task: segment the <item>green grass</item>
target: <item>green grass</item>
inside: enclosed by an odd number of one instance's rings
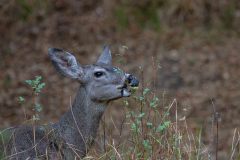
[[[9,129],[3,129],[5,130],[0,130],[0,160],[4,159],[4,157],[6,149],[6,145],[9,140],[10,140],[10,134],[11,136],[10,132],[11,133]]]
[[[153,159],[176,160],[200,160],[207,159],[210,155],[208,150],[205,151],[206,146],[202,143],[202,130],[200,127],[198,132],[192,132],[186,121],[183,117],[178,117],[177,100],[173,100],[168,104],[162,103],[163,97],[157,97],[155,92],[147,88],[145,88],[128,101],[125,100],[123,104],[126,110],[126,115],[124,125],[124,130],[128,130],[129,132],[126,138],[121,139],[119,143],[115,142],[110,138],[106,138],[107,141],[105,145],[106,150],[95,155],[90,151],[89,156],[84,159],[97,159],[102,160],[107,159],[116,160],[114,159],[131,160],[149,160]]]

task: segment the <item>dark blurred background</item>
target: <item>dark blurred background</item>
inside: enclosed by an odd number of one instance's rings
[[[129,1],[125,0],[27,0],[0,0],[0,128],[19,124],[24,121],[23,111],[17,101],[18,96],[25,96],[27,101],[31,96],[31,92],[24,82],[27,79],[31,79],[38,75],[43,76],[46,86],[41,97],[41,102],[43,106],[43,113],[42,118],[45,122],[57,120],[69,107],[70,97],[74,97],[78,84],[66,78],[60,77],[53,68],[47,56],[47,48],[52,47],[57,47],[73,52],[82,64],[94,63],[101,51],[104,44],[110,44],[116,65],[132,73],[144,78],[144,86],[154,89],[157,94],[164,99],[166,105],[176,97],[179,111],[182,117],[186,117],[193,130],[202,127],[204,131],[203,143],[211,140],[210,132],[214,106],[221,116],[219,131],[219,148],[221,157],[225,157],[230,150],[234,129],[240,126],[240,33],[240,0],[220,0],[216,1],[202,0],[133,0]],[[112,107],[107,112],[116,120],[125,114],[118,114],[119,107]]]

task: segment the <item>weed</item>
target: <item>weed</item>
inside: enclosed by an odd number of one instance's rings
[[[11,128],[6,128],[8,129],[0,130],[0,158],[1,160],[3,159],[5,154],[6,154],[6,145],[10,139],[11,135],[11,131],[10,133]]]
[[[35,79],[29,80],[24,81],[30,86],[32,90],[33,100],[33,106],[32,111],[33,109],[34,113],[32,117],[33,120],[36,121],[40,120],[39,114],[42,110],[42,106],[38,101],[39,95],[44,87],[45,87],[45,83],[44,82],[40,82],[42,81],[42,77],[40,76],[36,76]],[[18,98],[22,100],[22,98],[20,97]]]

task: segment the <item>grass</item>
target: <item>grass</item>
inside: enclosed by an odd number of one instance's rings
[[[119,159],[126,160],[124,159],[133,160],[150,160],[154,159],[173,160],[214,160],[223,159],[219,153],[219,126],[221,117],[213,105],[212,122],[212,129],[206,132],[212,136],[212,140],[210,144],[205,145],[203,137],[204,128],[200,126],[194,130],[189,126],[186,117],[179,117],[177,100],[173,99],[169,104],[165,104],[163,97],[155,97],[156,93],[152,90],[145,88],[139,94],[129,101],[124,101],[124,104],[126,112],[126,116],[124,122],[124,128],[120,125],[121,130],[129,130],[128,135],[117,142],[112,139],[113,136],[103,137],[106,142],[103,144],[106,149],[100,152],[94,150],[95,156],[91,153],[84,159],[95,159],[102,160],[109,159],[114,160]],[[227,147],[232,149],[228,153],[227,157],[231,160],[240,160],[240,132],[235,128],[233,135],[232,146]],[[122,137],[120,133],[118,137]]]
[[[11,136],[10,132],[10,128],[6,128],[8,129],[1,130],[0,133],[0,160],[4,159],[4,156],[6,152],[6,148],[7,144],[6,146],[7,143],[10,139],[10,134]]]
[[[165,102],[164,97],[157,97],[155,91],[143,86],[133,94],[132,98],[123,100],[123,105],[126,111],[124,120],[119,128],[115,128],[119,130],[119,136],[120,138],[123,131],[129,131],[126,137],[117,142],[112,137],[111,133],[106,132],[107,127],[104,124],[103,131],[102,141],[103,151],[101,152],[92,150],[84,159],[109,159],[114,160],[119,159],[126,160],[124,159],[135,160],[165,159],[190,160],[202,160],[212,156],[212,155],[202,141],[202,130],[200,127],[198,132],[192,132],[186,121],[185,117],[179,117],[177,100],[175,99],[168,104]],[[41,84],[46,84],[41,82],[41,77],[37,76],[35,79],[25,81],[38,95],[43,87]],[[6,144],[5,142],[9,140],[9,133],[5,131],[0,132],[1,138],[1,144]],[[232,150],[234,155],[237,149],[238,141],[232,146],[236,146]],[[19,102],[24,103],[23,98],[19,97]],[[1,159],[3,159],[4,151],[2,148],[3,153],[0,153]],[[234,137],[238,137],[236,133]]]
[[[205,131],[205,128],[199,125],[198,128],[192,129],[186,117],[180,117],[177,99],[174,99],[168,102],[167,101],[164,94],[159,97],[155,89],[149,89],[144,86],[144,80],[142,76],[142,86],[129,100],[123,100],[124,114],[123,122],[117,127],[113,120],[112,122],[115,129],[119,130],[118,138],[114,138],[114,133],[108,131],[113,129],[108,127],[103,123],[100,133],[104,133],[96,140],[102,142],[99,147],[93,148],[85,159],[103,160],[107,159],[114,160],[153,160],[157,159],[164,160],[214,160],[223,159],[219,153],[219,139],[220,121],[221,117],[213,103],[212,120],[212,127],[210,131]],[[240,133],[236,128],[233,134],[232,146],[227,147],[232,149],[228,153],[227,157],[231,160],[240,160]],[[203,133],[206,133],[212,136],[211,142],[206,143],[204,139]],[[124,131],[127,131],[126,136],[122,136]]]
[[[84,159],[109,159],[113,160],[118,159],[140,160],[157,159],[198,160],[208,159],[212,155],[202,141],[202,130],[200,127],[198,132],[192,132],[187,123],[186,117],[179,117],[178,115],[177,100],[175,99],[170,103],[163,106],[160,98],[156,97],[154,92],[147,88],[144,88],[140,94],[129,101],[124,101],[124,105],[126,109],[126,114],[123,130],[129,130],[127,137],[119,142],[114,141],[110,138],[104,138],[107,142],[103,144],[106,150],[101,153],[97,153],[97,155],[93,157],[90,155]],[[131,106],[133,103],[138,108],[134,110]]]

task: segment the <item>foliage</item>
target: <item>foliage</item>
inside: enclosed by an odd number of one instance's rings
[[[32,119],[33,121],[37,121],[41,119],[40,118],[39,114],[42,110],[42,105],[38,102],[39,100],[39,95],[44,87],[45,87],[45,83],[43,82],[42,81],[42,77],[40,76],[36,76],[35,79],[25,80],[25,83],[31,88],[33,97],[32,100],[33,98],[33,105],[32,109],[34,112],[33,116],[32,114]],[[18,98],[18,102],[22,105],[23,103],[24,105],[25,99],[23,96],[19,96]]]
[[[40,76],[35,76],[35,79],[25,80],[25,83],[31,88],[32,96],[32,105],[33,103],[32,110],[33,112],[31,116],[32,116],[33,127],[35,130],[35,122],[39,120],[40,120],[40,118],[39,114],[42,110],[42,106],[39,102],[39,96],[45,86],[45,84],[46,83],[42,82],[42,77]],[[10,139],[12,134],[11,132],[11,128],[7,129],[1,131],[0,129],[0,159],[3,159],[6,151],[6,145]],[[23,106],[25,112],[26,107],[25,104],[26,100],[23,96],[19,96],[17,100],[18,100],[19,104]],[[26,119],[26,114],[25,117]]]
[[[163,107],[163,103],[160,100],[150,88],[144,88],[139,95],[136,93],[133,100],[124,100],[124,104],[127,110],[126,119],[126,127],[129,127],[130,131],[127,139],[120,142],[117,146],[110,140],[108,143],[110,147],[101,154],[100,158],[97,156],[94,158],[99,159],[122,159],[137,160],[166,159],[206,159],[206,157],[210,156],[210,152],[203,152],[204,146],[201,140],[201,132],[198,134],[185,129],[189,127],[187,127],[186,121],[180,121],[177,115],[177,104],[175,99],[168,105]],[[175,108],[175,117],[171,114]],[[137,106],[137,109],[133,109],[131,105]]]
[[[0,130],[0,159],[2,160],[4,157],[6,150],[6,145],[9,140],[10,140],[10,136],[11,134],[9,129],[4,129],[6,130]]]
[[[36,94],[36,95],[40,93],[43,88],[45,87],[45,83],[41,82],[42,78],[41,76],[36,76],[35,79],[31,80],[27,80],[25,81],[33,90],[34,94]]]

